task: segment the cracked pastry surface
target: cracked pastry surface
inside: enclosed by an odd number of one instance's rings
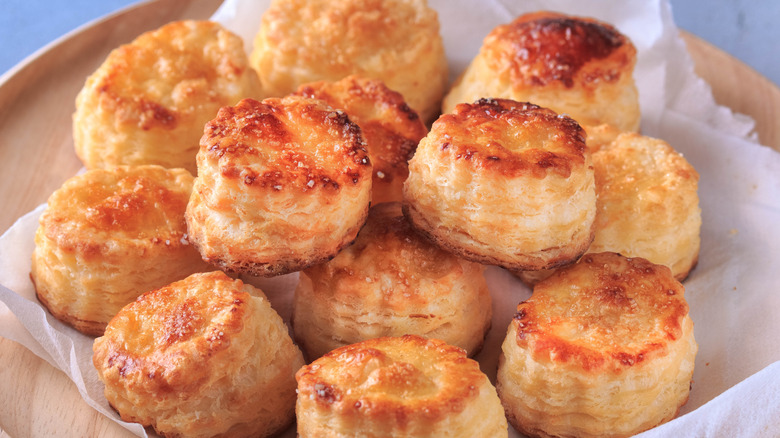
[[[193,176],[184,169],[167,169],[155,165],[121,166],[109,169],[94,169],[69,179],[49,197],[47,207],[41,217],[35,236],[31,275],[39,301],[56,317],[85,334],[100,335],[108,322],[122,307],[143,293],[208,268],[188,239],[184,213],[192,188]]]
[[[268,277],[296,271],[331,258],[342,248],[354,240],[367,215],[371,191],[372,168],[360,130],[342,111],[336,110],[319,100],[296,96],[270,98],[261,102],[251,99],[242,100],[236,107],[223,107],[215,119],[206,124],[198,157],[198,173],[186,213],[191,240],[206,261],[224,270]]]
[[[389,88],[402,94],[407,103],[420,115],[424,122],[429,123],[438,115],[441,100],[448,84],[448,68],[437,13],[423,0],[274,0],[263,15],[250,57],[251,64],[257,70],[264,88],[273,96],[282,96],[293,92],[302,84],[323,80],[336,81],[353,74],[382,80]]]
[[[154,427],[160,435],[202,437],[222,436],[241,437],[270,436],[288,426],[293,420],[296,394],[294,373],[304,364],[302,355],[289,336],[286,326],[260,290],[230,278],[222,272],[216,271],[192,276],[145,294],[122,309],[107,327],[105,335],[95,340],[93,362],[105,387],[105,396],[124,421],[135,422]]]
[[[451,112],[457,103],[472,102],[480,98],[503,98],[530,102],[570,116],[582,125],[610,124],[622,131],[638,131],[640,119],[638,93],[632,76],[636,60],[636,50],[631,41],[610,24],[590,18],[566,15],[554,12],[540,11],[519,16],[510,23],[496,27],[484,40],[479,52],[444,98],[443,113]]]
[[[206,21],[177,21],[143,34],[130,43],[114,49],[102,64],[86,81],[76,100],[76,110],[73,116],[73,128],[76,153],[88,169],[121,165],[156,164],[171,168],[185,168],[194,174],[196,170],[195,158],[203,126],[223,105],[234,105],[244,97],[263,98],[258,76],[250,66],[240,38],[217,23]]]
[[[472,356],[480,348],[491,322],[491,300],[482,265],[464,260],[437,247],[415,232],[402,214],[400,203],[385,203],[372,206],[367,222],[354,244],[343,250],[332,261],[311,267],[301,272],[298,286],[295,292],[293,322],[295,339],[311,361],[336,348],[373,338],[410,334],[439,339],[464,349]]]
[[[590,154],[585,145],[584,131],[571,119],[535,105],[502,99],[482,99],[475,103],[458,105],[453,113],[442,115],[419,145],[409,165],[410,174],[404,186],[404,213],[418,230],[445,248],[469,260],[515,269],[537,270],[571,263],[584,253],[592,240],[596,205],[595,185]]]
[[[413,155],[418,143],[427,133],[427,129],[415,111],[408,106],[400,93],[391,90],[380,80],[363,78],[354,75],[335,82],[322,81],[301,85],[295,94],[323,100],[333,107],[344,110],[352,121],[360,126],[373,167],[372,204],[402,200],[402,190],[403,184],[408,175],[408,161]]]
[[[508,328],[499,362],[497,389],[511,424],[525,435],[542,437],[567,436],[594,437],[598,436],[621,437],[633,435],[672,419],[688,399],[697,348],[682,284],[675,280],[668,268],[640,258],[627,258],[614,253],[585,254],[576,264],[561,269],[536,285],[531,298],[519,304],[516,315]]]
[[[418,336],[408,335],[401,337],[377,338],[337,349],[301,369],[296,375],[299,394],[296,407],[298,433],[302,438],[315,437],[350,437],[354,436],[395,437],[421,436],[442,437],[507,436],[507,424],[494,388],[485,374],[480,371],[478,363],[467,358],[463,350],[446,344],[439,340],[427,340]]]

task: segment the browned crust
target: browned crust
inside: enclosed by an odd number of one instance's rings
[[[575,166],[584,166],[586,159],[585,131],[572,119],[536,105],[505,99],[487,99],[483,98],[472,104],[458,104],[453,113],[442,115],[434,124],[428,138],[436,139],[441,154],[448,155],[451,160],[466,163],[477,171],[485,169],[511,177],[525,175],[541,179],[552,173],[567,178]],[[520,129],[529,137],[537,137],[542,141],[555,137],[555,150],[538,147],[519,147],[510,143],[514,140],[506,132]]]
[[[319,100],[292,96],[283,99],[273,98],[266,99],[261,102],[250,98],[244,99],[233,107],[223,107],[214,119],[206,123],[198,156],[199,170],[206,160],[214,162],[218,167],[220,177],[254,190],[306,192],[317,189],[338,191],[344,185],[358,185],[366,175],[370,175],[371,165],[359,127],[342,111],[336,110]],[[319,141],[334,146],[318,148],[318,154],[308,154],[298,149],[301,144]],[[302,137],[309,132],[318,137],[307,139]],[[296,130],[288,125],[293,122],[297,124]]]
[[[578,245],[564,248],[554,247],[524,254],[514,254],[504,257],[492,256],[471,250],[455,243],[447,236],[447,232],[431,225],[415,208],[412,204],[405,202],[402,207],[403,213],[418,233],[429,239],[432,243],[454,254],[467,260],[488,265],[496,265],[512,271],[533,271],[545,269],[552,269],[568,265],[575,261],[587,251],[595,236],[595,230],[591,227],[589,237]]]
[[[189,198],[192,185],[192,176],[182,169],[165,169],[158,166],[120,166],[110,169],[95,169],[69,180],[49,198],[47,208],[40,220],[46,238],[55,243],[58,248],[69,253],[76,253],[88,259],[95,259],[117,250],[113,242],[122,237],[121,251],[144,252],[149,247],[163,247],[174,250],[187,245],[187,228],[183,213]]]
[[[207,377],[208,368],[195,365],[229,348],[231,339],[243,329],[248,301],[252,298],[247,292],[234,286],[220,294],[202,298],[178,300],[178,288],[185,288],[198,277],[193,276],[140,296],[137,300],[124,307],[110,322],[93,358],[94,365],[106,374],[112,368],[130,385],[141,391],[150,393],[167,392],[194,386]],[[216,271],[205,275],[225,284],[234,282],[223,273]],[[217,308],[223,316],[217,324],[210,319]],[[180,371],[186,367],[186,374]],[[141,324],[146,327],[141,331]]]
[[[466,357],[465,351],[438,340],[429,340],[413,334],[397,338],[377,338],[339,348],[308,365],[301,368],[296,374],[299,398],[307,398],[336,414],[388,421],[402,425],[414,418],[423,418],[427,421],[436,422],[444,420],[449,414],[461,412],[470,400],[474,400],[479,394],[479,387],[485,378],[476,362]],[[374,363],[384,363],[388,357],[383,351],[383,343],[403,344],[406,355],[430,356],[429,360],[435,361],[435,368],[427,371],[446,374],[440,385],[432,389],[434,393],[421,397],[395,397],[375,396],[358,391],[347,391],[361,385],[363,368],[372,368]],[[397,388],[409,387],[410,391],[419,390],[421,385],[430,384],[425,376],[405,366],[403,361],[390,360],[399,366],[389,366],[376,383]],[[324,377],[334,371],[338,373],[338,381]],[[414,385],[417,378],[422,378],[426,382]],[[352,369],[334,370],[347,366]]]
[[[382,81],[352,75],[336,82],[320,81],[302,85],[294,94],[325,101],[334,108],[345,110],[351,120],[360,126],[364,138],[374,167],[375,182],[379,179],[389,184],[395,178],[400,178],[402,182],[408,174],[407,163],[414,153],[419,142],[427,133],[425,126],[416,112],[409,107],[401,94],[388,88]]]
[[[576,84],[594,88],[601,82],[616,82],[624,72],[631,70],[636,54],[636,50],[630,40],[611,25],[591,18],[570,16],[553,12],[542,11],[522,15],[510,23],[496,28],[487,36],[483,45],[490,52],[487,57],[491,66],[502,74],[507,74],[515,88],[555,85],[571,89]]]
[[[640,364],[653,357],[666,354],[668,343],[678,340],[682,335],[682,321],[688,313],[688,306],[684,298],[684,288],[671,274],[669,268],[651,263],[641,258],[627,258],[615,253],[585,254],[576,264],[562,269],[536,285],[532,297],[519,304],[512,324],[515,329],[517,346],[530,351],[537,360],[573,365],[587,372],[611,371],[616,373],[625,368]],[[593,333],[593,337],[575,340],[559,334],[555,331],[568,322],[578,324]],[[629,326],[627,321],[639,319],[643,326]],[[564,289],[569,290],[572,283],[578,286],[569,293],[560,292]]]

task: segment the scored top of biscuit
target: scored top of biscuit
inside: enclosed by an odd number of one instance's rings
[[[343,111],[337,110],[318,100],[297,96],[290,96],[283,98],[269,98],[260,102],[253,99],[244,99],[233,107],[222,107],[216,118],[206,124],[198,158],[199,170],[208,164],[217,168],[221,177],[241,184],[245,187],[260,190],[288,191],[292,189],[301,192],[322,189],[339,190],[342,186],[355,185],[371,176],[371,165],[359,127],[349,119]]]
[[[585,132],[573,119],[537,105],[505,99],[481,99],[473,104],[458,104],[453,113],[442,115],[434,124],[425,141],[436,141],[441,152],[449,155],[456,160],[467,162],[476,168],[493,170],[508,176],[528,175],[541,179],[552,173],[567,178],[575,167],[585,166],[586,160]]]
[[[575,17],[552,12],[543,11],[522,15],[509,24],[496,27],[485,39],[483,50],[489,51],[488,60],[503,74],[508,74],[514,87],[551,85],[555,82],[569,89],[576,84],[595,86],[600,81],[615,82],[625,67],[634,63],[636,50],[631,41],[610,24],[586,17]],[[591,68],[587,65],[594,61],[600,61]]]
[[[641,363],[654,357],[666,355],[669,345],[683,336],[683,320],[688,314],[688,306],[684,298],[684,287],[673,277],[669,268],[651,263],[641,258],[627,258],[615,253],[585,254],[579,262],[563,269],[535,286],[532,297],[520,304],[513,322],[516,330],[516,342],[520,347],[527,348],[536,359],[566,365],[575,366],[584,371],[610,370],[616,372]]]

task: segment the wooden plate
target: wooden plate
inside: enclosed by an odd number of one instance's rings
[[[143,31],[154,29],[172,20],[188,18],[201,19],[209,17],[223,0],[156,0],[127,9],[73,33],[54,43],[34,59],[14,69],[0,79],[0,161],[4,169],[0,176],[0,198],[4,202],[0,217],[0,230],[5,231],[16,219],[46,200],[51,193],[82,167],[74,152],[71,137],[71,115],[75,98],[87,75],[96,69],[111,49],[132,39]],[[0,437],[75,436],[128,437],[133,435],[87,406],[67,376],[15,342],[0,337]],[[762,143],[780,151],[780,89],[747,66],[695,36],[683,33],[698,74],[711,84],[716,100],[738,112],[752,116],[757,121],[757,132]]]

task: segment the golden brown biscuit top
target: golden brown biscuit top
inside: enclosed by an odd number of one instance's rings
[[[363,64],[380,62],[389,52],[425,44],[430,36],[438,34],[439,26],[437,14],[425,1],[409,0],[278,0],[273,2],[263,15],[261,25],[266,37],[284,55],[297,57],[302,65],[318,65],[320,71],[327,71],[332,79],[339,79],[352,73]]]
[[[343,415],[375,418],[402,423],[410,419],[423,417],[434,422],[444,419],[448,414],[462,411],[470,400],[477,399],[479,388],[486,380],[477,363],[466,357],[465,351],[438,340],[428,340],[412,334],[401,337],[374,339],[336,349],[310,364],[301,368],[297,373],[299,397],[307,397],[325,408]]]
[[[673,202],[671,198],[677,199],[682,196],[697,193],[699,174],[691,164],[663,140],[651,138],[634,133],[624,133],[619,135],[615,141],[594,154],[594,166],[596,170],[596,183],[600,196],[616,200],[628,195],[654,204],[669,205]]]
[[[320,189],[332,189],[337,190],[346,185],[355,185],[367,178],[371,179],[371,165],[359,127],[349,119],[343,111],[334,109],[320,100],[294,96],[282,98],[269,98],[260,102],[253,99],[244,99],[234,107],[223,107],[218,113],[216,118],[206,124],[198,155],[199,169],[206,161],[218,166],[222,178],[232,179],[248,187],[265,190],[286,191],[292,189],[304,192]]]
[[[138,124],[143,129],[175,129],[181,117],[186,117],[202,104],[220,104],[223,99],[222,94],[235,95],[235,83],[249,68],[242,40],[215,22],[203,21],[178,21],[166,25],[154,31],[146,32],[131,42],[112,51],[106,61],[90,80],[99,81],[91,86],[100,93],[100,105],[113,110],[119,120]]]
[[[354,302],[362,306],[381,307],[398,310],[427,306],[431,298],[426,295],[427,290],[418,286],[423,279],[432,281],[463,270],[456,257],[434,245],[415,232],[402,213],[400,203],[379,203],[370,209],[367,221],[354,244],[344,250],[330,262],[306,269],[307,274],[318,281],[326,280],[330,283],[339,286],[331,288],[336,300],[347,303]],[[385,292],[379,296],[362,294],[366,285],[378,285]],[[366,302],[373,299],[381,301],[377,303]],[[418,315],[425,318],[429,315]]]
[[[615,82],[628,67],[630,75],[636,56],[636,51],[632,43],[613,26],[590,18],[578,17],[543,11],[522,15],[509,24],[498,26],[485,38],[483,49],[493,69],[509,75],[512,84],[524,86],[542,86],[558,82],[568,89],[578,84],[595,86],[600,81]],[[595,63],[592,67],[585,68],[590,63]]]
[[[321,81],[303,85],[296,91],[297,95],[323,100],[333,107],[344,110],[354,122],[359,125],[372,159],[375,171],[386,172],[388,178],[392,178],[390,171],[393,167],[405,166],[414,153],[420,140],[427,134],[427,130],[416,112],[409,107],[401,94],[390,89],[380,80],[363,78],[353,75],[336,82]]]
[[[506,176],[527,175],[542,179],[550,172],[567,178],[575,166],[583,166],[586,160],[585,131],[572,119],[536,105],[504,99],[481,99],[473,104],[458,104],[453,113],[442,115],[433,125],[427,139],[436,143],[441,153],[449,155],[450,159],[468,163],[477,170],[482,169],[498,172]]]
[[[651,263],[641,258],[627,258],[615,253],[585,254],[578,263],[562,269],[552,276],[536,285],[532,297],[520,304],[513,322],[516,328],[516,340],[518,345],[531,351],[536,359],[578,367],[582,370],[596,372],[604,370],[618,372],[656,356],[665,356],[668,344],[682,337],[682,322],[688,313],[688,306],[684,298],[684,287],[673,277],[669,268]]]
[[[72,251],[78,251],[85,255],[97,255],[110,249],[117,240],[123,240],[125,245],[135,242],[140,245],[149,244],[176,247],[188,244],[186,240],[187,229],[184,214],[193,184],[193,176],[184,169],[167,169],[154,165],[134,166],[121,166],[110,169],[94,169],[70,179],[50,196],[47,208],[41,218],[41,224],[46,230],[47,237],[56,241],[61,248]]]
[[[244,328],[244,320],[250,312],[253,298],[241,281],[232,279],[220,271],[210,273],[194,274],[185,279],[142,295],[137,300],[126,306],[110,321],[103,336],[95,341],[93,361],[96,367],[101,367],[150,390],[163,391],[182,385],[196,385],[207,376],[208,368],[202,364],[207,360],[213,360],[230,346],[232,338]]]

